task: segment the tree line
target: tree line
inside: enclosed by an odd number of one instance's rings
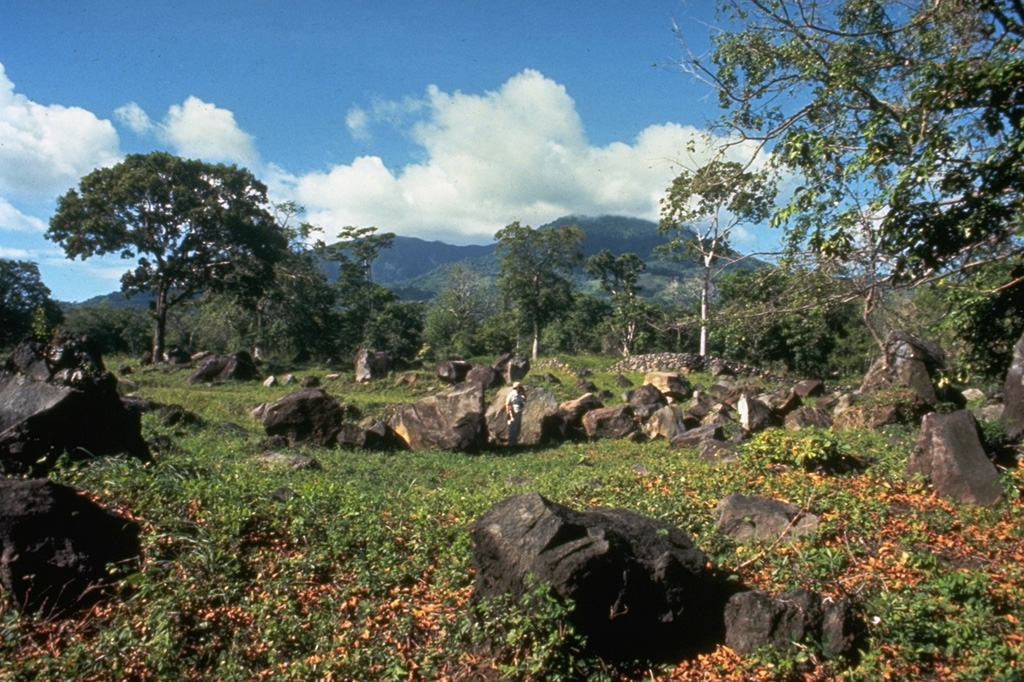
[[[148,349],[159,359],[167,343],[208,348],[252,347],[267,355],[343,358],[359,347],[383,349],[408,360],[508,352],[634,353],[667,350],[712,353],[801,373],[849,375],[865,364],[888,330],[899,327],[938,339],[950,352],[959,376],[994,377],[1005,368],[1013,341],[1024,331],[1024,235],[1019,218],[1024,207],[1024,7],[1018,1],[720,0],[710,56],[687,53],[680,65],[718,92],[721,114],[711,130],[723,142],[707,162],[685,164],[664,195],[659,229],[670,238],[665,253],[698,260],[700,277],[679,281],[671,305],[645,300],[640,285],[645,263],[635,254],[600,253],[583,261],[577,225],[538,230],[513,222],[494,235],[501,269],[494,282],[464,266],[449,267],[446,285],[429,304],[406,302],[371,280],[369,266],[395,236],[372,227],[347,227],[328,246],[295,204],[271,205],[264,186],[246,170],[157,153],[130,156],[115,167],[94,171],[61,198],[47,233],[72,259],[117,253],[137,264],[122,279],[123,293],[149,292],[152,302],[146,324],[131,313],[71,308],[60,323],[66,328],[96,329],[120,350],[137,350],[142,329],[153,334]],[[0,269],[1,343],[54,327],[59,316],[32,262],[3,261]],[[783,231],[786,247],[768,266],[751,271],[727,268],[741,256],[730,245],[736,227],[767,224]],[[320,265],[325,259],[339,262],[338,281],[328,282]],[[582,271],[597,285],[586,294],[575,284]]]

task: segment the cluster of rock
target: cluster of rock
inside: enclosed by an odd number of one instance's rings
[[[594,653],[613,660],[676,660],[711,650],[718,644],[726,644],[743,655],[766,645],[785,650],[798,646],[820,647],[821,652],[833,658],[854,659],[862,642],[863,626],[846,600],[829,600],[814,592],[799,590],[774,597],[763,592],[747,590],[719,574],[685,532],[669,524],[624,509],[596,508],[580,512],[550,501],[535,492],[506,498],[476,520],[471,531],[475,578],[473,599],[523,595],[531,577],[547,584],[555,595],[573,605],[568,617]]]

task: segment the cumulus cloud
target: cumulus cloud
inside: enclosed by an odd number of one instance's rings
[[[253,138],[238,125],[233,112],[202,100],[191,95],[180,105],[171,105],[162,120],[155,122],[138,104],[131,102],[118,108],[114,113],[117,120],[138,134],[155,134],[158,140],[170,147],[175,154],[185,157],[201,159],[208,162],[234,163],[251,168],[259,168],[260,160]]]
[[[16,260],[29,259],[32,254],[27,250],[15,248],[9,248],[0,246],[0,258]]]
[[[704,134],[696,128],[669,123],[648,127],[631,140],[600,146],[590,145],[573,99],[562,86],[535,70],[524,70],[493,91],[480,94],[445,91],[430,85],[421,101],[375,102],[369,111],[354,106],[346,117],[352,135],[368,135],[369,123],[387,119],[400,122],[415,114],[417,119],[407,129],[412,140],[422,148],[425,161],[390,170],[379,157],[362,156],[351,163],[297,177],[277,177],[277,184],[307,208],[309,219],[326,227],[329,236],[345,225],[376,226],[403,234],[468,241],[489,241],[497,230],[515,219],[536,226],[567,214],[623,214],[657,220],[660,196],[684,165],[697,164],[710,157],[710,148],[700,147],[692,154],[686,150]]]
[[[47,201],[73,187],[81,177],[96,168],[115,164],[120,160],[119,139],[112,124],[81,108],[56,105],[41,105],[16,92],[0,63],[0,193],[17,200],[38,203]]]
[[[118,121],[127,126],[134,132],[138,134],[144,134],[153,130],[154,125],[149,117],[143,109],[136,102],[131,102],[116,109],[114,113]]]

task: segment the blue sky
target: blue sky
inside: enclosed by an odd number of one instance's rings
[[[714,95],[675,66],[684,51],[672,27],[678,24],[692,50],[706,51],[715,16],[711,0],[488,2],[185,0],[113,1],[5,0],[0,6],[0,257],[33,260],[56,298],[73,302],[118,289],[127,264],[116,258],[67,261],[59,247],[42,237],[57,199],[93,168],[116,164],[125,154],[164,150],[188,157],[246,166],[268,185],[274,201],[295,200],[307,208],[307,219],[324,227],[329,240],[345,225],[373,226],[404,235],[462,243],[488,243],[498,229],[515,220],[537,226],[566,214],[621,214],[657,220],[658,199],[681,168],[700,161],[684,150],[717,114]]]

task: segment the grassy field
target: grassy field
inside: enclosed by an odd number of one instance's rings
[[[254,461],[263,433],[249,411],[294,389],[247,384],[187,386],[187,372],[157,369],[128,376],[140,395],[164,403],[176,403],[203,416],[202,426],[163,428],[154,413],[143,418],[146,438],[159,444],[155,466],[110,459],[56,471],[53,476],[141,523],[145,558],[140,570],[123,581],[121,595],[74,620],[53,622],[19,617],[6,598],[0,599],[0,680],[447,680],[558,679],[733,680],[1021,680],[1024,636],[1024,528],[1021,469],[1002,471],[1005,499],[991,509],[958,506],[935,497],[923,483],[902,476],[917,430],[765,432],[742,446],[739,464],[714,466],[663,443],[594,442],[482,455],[305,449],[323,468],[298,471]],[[737,582],[775,594],[798,586],[853,599],[869,626],[869,648],[855,669],[816,659],[810,651],[780,657],[769,652],[741,659],[724,647],[695,661],[621,670],[565,649],[543,629],[558,618],[560,605],[550,603],[541,625],[513,616],[497,627],[483,628],[470,617],[471,566],[468,528],[481,513],[504,497],[529,490],[571,507],[620,506],[668,521],[687,531],[720,569],[733,571]],[[714,531],[714,509],[721,497],[738,492],[786,500],[821,517],[818,535],[792,544],[737,545]],[[425,375],[409,387],[388,380],[362,387],[345,378],[324,383],[327,390],[360,415],[385,416],[389,406],[425,395],[432,380]],[[870,462],[864,473],[830,476],[805,472],[803,460],[832,453],[852,455]],[[561,380],[560,397],[574,397],[572,376],[552,369]],[[614,391],[612,374],[598,371],[592,380]],[[312,366],[295,375],[328,373]]]

